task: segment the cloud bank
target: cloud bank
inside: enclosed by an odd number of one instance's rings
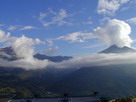
[[[133,56],[136,56],[136,53],[131,53],[115,54],[107,54],[95,53],[97,54],[92,54],[85,56],[76,57],[67,61],[64,61],[60,63],[52,63],[49,65],[50,67],[65,68],[74,68],[78,69],[84,67],[102,66],[106,65],[110,65],[125,64],[136,64],[136,57]]]

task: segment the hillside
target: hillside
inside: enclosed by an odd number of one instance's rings
[[[136,65],[132,64],[130,65],[116,65],[104,66],[94,67],[82,68],[70,74],[61,80],[59,81],[51,87],[52,91],[57,92],[67,92],[74,95],[85,95],[95,91],[99,92],[99,95],[104,96],[111,98],[123,97],[124,96],[136,95],[136,86],[135,88],[136,82]]]
[[[136,64],[126,64],[122,65],[114,65],[87,67],[83,67],[77,70],[73,68],[68,69],[50,68],[42,69],[30,70],[26,70],[21,68],[5,67],[0,67],[0,93],[16,94],[21,97],[31,97],[37,94],[42,97],[47,95],[47,93],[50,93],[52,97],[53,96],[58,95],[64,93],[68,93],[71,95],[88,95],[93,92],[99,92],[99,96],[104,96],[112,98],[116,98],[125,96],[136,95],[136,86],[135,88],[136,82]],[[6,48],[1,48],[0,51],[0,56],[3,60],[4,59],[11,61],[19,59],[18,58],[10,46]],[[47,59],[51,61],[59,63],[60,62],[71,59],[73,57],[65,56],[48,56],[40,54],[35,54],[34,57],[41,60]],[[120,48],[114,45],[106,49],[99,53],[118,53],[135,52],[135,50],[127,47]]]
[[[47,92],[48,94],[48,87],[52,85],[56,82],[60,80],[65,76],[72,72],[74,70],[60,69],[50,69],[32,70],[26,70],[19,68],[8,68],[0,67],[0,95],[5,94],[17,94],[17,97],[32,97],[36,94],[38,94],[38,96],[42,97],[46,95]]]

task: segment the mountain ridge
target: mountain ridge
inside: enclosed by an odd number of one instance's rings
[[[17,56],[12,48],[13,47],[3,47],[5,48],[0,48],[0,58],[11,61],[19,59],[18,56]],[[50,61],[57,62],[61,62],[65,60],[68,60],[74,57],[68,56],[48,56],[43,54],[37,53],[33,56],[33,57],[40,60],[45,60],[46,59]]]
[[[136,52],[136,50],[132,48],[126,46],[122,47],[119,47],[114,44],[115,45],[112,45],[104,50],[103,50],[98,53],[126,53],[131,52],[132,53]]]
[[[54,62],[61,62],[65,60],[68,60],[74,57],[68,56],[49,56],[42,54],[38,53],[34,55],[34,58],[36,58],[40,60],[43,60],[47,59]]]

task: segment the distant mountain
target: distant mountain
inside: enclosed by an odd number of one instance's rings
[[[136,50],[125,46],[121,48],[115,45],[113,45],[108,48],[98,53],[125,53],[132,52],[136,52]]]
[[[41,54],[37,53],[39,54],[35,54],[34,57],[41,60],[47,59],[54,62],[61,62],[62,61],[71,59],[73,57],[67,56],[48,56]]]
[[[13,47],[6,47],[4,48],[0,48],[0,58],[11,61],[13,60],[17,60],[18,58],[18,56],[17,56],[12,48]],[[45,56],[47,55],[37,53],[37,54],[34,55],[34,57],[40,60],[48,59],[49,60],[55,62],[60,62],[66,60],[68,60],[72,58],[71,56]]]
[[[6,47],[4,48],[0,48],[0,58],[7,60],[14,60],[18,59],[18,58],[12,48],[13,47]]]

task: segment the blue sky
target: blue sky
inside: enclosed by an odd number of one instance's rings
[[[115,40],[108,41],[107,37],[103,38],[103,33],[99,36],[99,30],[94,31],[97,27],[101,27],[105,30],[105,26],[107,23],[111,25],[115,22],[121,21],[126,23],[132,28],[130,34],[126,34],[127,38],[126,42],[120,46],[129,45],[135,48],[136,44],[135,42],[136,36],[136,29],[135,31],[136,25],[136,1],[134,0],[1,0],[0,7],[0,29],[6,32],[10,32],[12,36],[17,37],[21,37],[23,34],[27,37],[35,39],[38,38],[44,43],[39,44],[35,46],[35,52],[38,52],[50,55],[58,55],[75,56],[86,55],[86,54],[98,52],[107,47],[113,44]],[[115,28],[118,30],[116,38],[122,36],[121,41],[124,37],[120,31],[124,30]],[[108,23],[112,19],[117,19],[112,22]],[[119,27],[125,24],[124,23],[120,23]],[[120,39],[114,43],[117,43],[120,42]],[[132,39],[132,42],[128,40]],[[97,36],[94,37],[95,33]],[[103,40],[106,39],[107,41]],[[106,32],[108,31],[103,31]]]

